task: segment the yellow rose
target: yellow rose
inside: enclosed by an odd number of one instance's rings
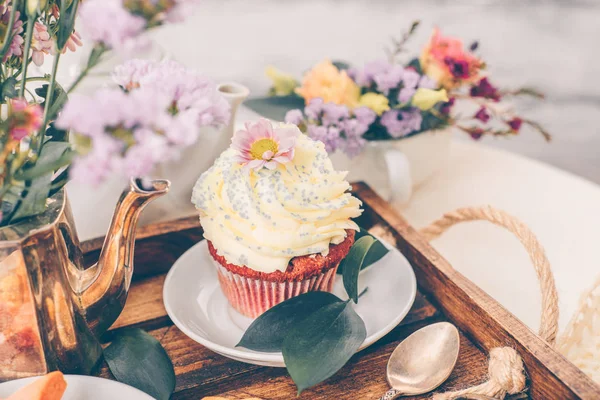
[[[346,71],[341,71],[328,60],[325,60],[317,65],[305,75],[301,87],[295,89],[296,93],[305,99],[306,105],[314,98],[321,98],[326,103],[332,102],[353,108],[357,105],[360,94],[360,89],[352,79],[347,75]]]
[[[272,66],[268,66],[265,71],[265,74],[272,80],[273,84],[270,93],[276,96],[284,96],[292,94],[294,90],[298,85],[298,83],[293,76],[284,73],[276,68]]]
[[[389,101],[387,97],[383,95],[372,92],[368,92],[361,96],[359,100],[359,106],[365,106],[369,108],[374,111],[377,115],[381,115],[384,112],[390,109],[389,105]]]
[[[412,105],[422,110],[422,111],[426,111],[430,109],[439,102],[446,102],[449,100],[445,89],[436,90],[423,88],[418,88],[412,99],[411,104]]]

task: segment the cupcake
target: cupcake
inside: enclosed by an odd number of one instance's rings
[[[349,193],[350,185],[345,179],[347,173],[335,171],[322,143],[304,136],[295,125],[285,124],[272,125],[268,120],[262,119],[253,124],[249,123],[234,135],[231,147],[222,153],[211,168],[200,176],[193,190],[192,201],[199,212],[205,238],[217,271],[221,288],[232,306],[243,315],[254,318],[275,305],[295,296],[311,291],[331,291],[337,268],[352,246],[357,225],[351,219],[361,214],[360,201]]]

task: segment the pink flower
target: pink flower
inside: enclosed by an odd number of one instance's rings
[[[20,20],[20,12],[16,10],[15,14],[12,32],[12,40],[9,48],[2,61],[4,62],[13,55],[18,57],[22,56],[23,52],[22,48],[23,46],[24,40],[21,34],[23,33],[23,21]],[[6,32],[10,19],[10,6],[0,6],[0,32]]]
[[[122,0],[87,0],[80,5],[79,10],[79,22],[84,29],[84,33],[95,43],[100,43],[111,49],[114,49],[123,53],[144,48],[149,42],[141,35],[146,28],[146,21],[143,17],[131,14],[125,7]]]
[[[74,30],[67,41],[62,51],[63,54],[66,53],[67,49],[73,52],[75,52],[77,48],[77,47],[81,47],[83,44],[81,37],[78,32]]]
[[[47,26],[39,22],[35,22],[33,32],[33,36],[31,45],[32,53],[32,60],[36,66],[42,66],[44,59],[44,54],[53,54],[55,50],[54,43],[48,31]]]
[[[462,41],[456,38],[442,36],[439,29],[435,28],[429,42],[424,48],[420,57],[420,64],[423,71],[428,75],[436,80],[445,88],[453,88],[458,86],[464,82],[472,82],[478,78],[480,69],[483,67],[483,63],[476,57],[464,49]]]
[[[12,138],[16,140],[20,140],[29,135],[39,130],[42,125],[43,115],[43,111],[40,105],[36,104],[30,104],[24,99],[11,99],[10,102],[9,129],[9,133]]]
[[[259,170],[264,167],[271,170],[276,168],[278,163],[283,164],[290,162],[294,156],[294,148],[296,143],[296,139],[300,134],[299,129],[293,125],[283,125],[275,128],[267,119],[261,119],[255,123],[246,123],[245,129],[236,132],[232,140],[232,148],[238,152],[236,161],[247,167],[255,170]]]

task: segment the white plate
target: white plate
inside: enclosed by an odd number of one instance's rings
[[[61,400],[113,400],[117,399],[138,400],[154,400],[151,396],[137,389],[119,382],[102,378],[86,376],[72,375],[64,375],[67,382],[67,389]],[[33,377],[10,381],[0,384],[0,398],[7,397],[22,387],[39,378],[40,377]]]
[[[236,360],[253,364],[277,367],[285,367],[281,352],[272,353],[258,352],[236,346],[253,319],[242,316],[230,306],[220,288],[215,267],[212,264],[206,241],[201,241],[184,253],[173,265],[166,278],[163,291],[164,304],[167,312],[173,322],[181,331],[192,339],[217,353]],[[406,259],[397,249],[387,246],[390,250],[383,258],[362,272],[359,277],[359,291],[368,286],[368,290],[354,307],[366,324],[367,336],[360,349],[368,347],[393,329],[405,317],[413,303],[416,293],[416,279],[412,268]],[[334,287],[334,294],[343,299],[347,298],[340,275],[337,275]]]

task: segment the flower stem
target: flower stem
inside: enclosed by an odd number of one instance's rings
[[[19,0],[13,0],[9,18],[9,20],[2,47],[0,50],[0,54],[4,57],[9,48],[12,41],[12,37],[13,31],[12,33],[15,18],[16,10],[19,6]]]
[[[102,56],[107,50],[102,44],[97,44],[92,50],[89,56],[87,65],[80,73],[69,89],[67,90],[67,94],[70,94],[78,85],[88,74],[100,61]]]
[[[59,61],[61,53],[58,52],[54,57],[53,62],[52,69],[46,95],[45,102],[43,118],[43,122],[38,135],[34,138],[35,142],[33,148],[35,149],[36,155],[39,155],[43,142],[44,137],[48,122],[49,117],[48,115],[51,103],[52,103],[54,90],[56,81],[56,75]]]
[[[24,59],[22,65],[22,71],[21,76],[22,80],[19,93],[19,97],[23,98],[25,90],[27,69],[29,63],[27,59],[28,59],[32,40],[33,29],[35,20],[35,17],[29,15],[27,22],[27,28],[25,38],[25,44],[23,57]]]

